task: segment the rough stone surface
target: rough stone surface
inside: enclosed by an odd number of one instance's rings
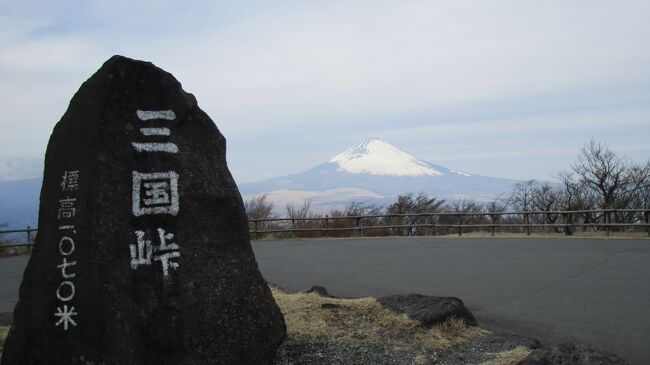
[[[315,293],[323,297],[332,297],[328,292],[326,288],[321,286],[315,285],[308,290],[304,292],[309,293]]]
[[[13,321],[13,313],[11,312],[1,312],[0,315],[0,326],[4,326],[11,325]]]
[[[467,325],[478,326],[477,322],[471,312],[467,309],[459,298],[451,297],[443,297],[427,296],[419,294],[410,294],[406,295],[394,295],[383,297],[377,299],[380,304],[386,308],[401,314],[405,314],[410,318],[417,320],[425,326],[429,327],[441,323],[451,318],[456,318],[464,320]]]
[[[43,187],[41,191],[38,234],[33,252],[24,276],[11,330],[4,346],[2,364],[267,364],[287,334],[283,317],[260,273],[249,242],[247,221],[241,197],[226,164],[226,141],[210,118],[199,108],[194,96],[183,91],[179,82],[170,74],[148,63],[115,56],[82,85],[52,133],[46,155]]]
[[[628,363],[614,354],[592,348],[582,345],[578,345],[570,343],[564,343],[556,345],[540,347],[534,351],[527,357],[518,363],[518,365],[626,365]]]

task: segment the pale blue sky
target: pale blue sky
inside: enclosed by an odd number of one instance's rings
[[[592,138],[606,142],[618,153],[638,161],[650,158],[650,6],[648,1],[269,1],[196,2],[150,1],[0,1],[0,181],[39,176],[48,136],[80,84],[113,54],[148,60],[174,74],[216,123],[228,140],[228,161],[237,181],[244,182],[302,171],[324,161],[365,137],[380,137],[422,159],[458,170],[499,177],[551,179],[557,171],[569,168],[581,146]]]

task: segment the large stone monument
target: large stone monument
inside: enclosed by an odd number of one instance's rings
[[[194,96],[183,91],[180,84],[173,76],[150,63],[114,56],[83,84],[53,132],[46,153],[44,179],[41,193],[38,234],[32,256],[25,272],[11,330],[5,344],[2,365],[59,364],[267,364],[286,335],[284,319],[259,271],[250,245],[247,221],[240,194],[226,164],[226,142],[212,121],[198,106]]]

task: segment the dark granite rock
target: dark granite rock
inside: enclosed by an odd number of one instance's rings
[[[0,315],[0,326],[7,326],[12,324],[13,320],[13,313],[11,312],[1,312]]]
[[[405,314],[409,317],[418,321],[427,327],[442,323],[451,318],[455,318],[462,319],[467,325],[476,326],[478,325],[473,315],[464,305],[461,299],[450,297],[442,297],[428,296],[417,294],[409,294],[407,295],[394,295],[383,297],[377,299],[380,304],[386,308],[401,314]]]
[[[592,348],[582,345],[578,345],[570,343],[564,343],[559,345],[549,346],[544,346],[537,349],[524,359],[517,364],[519,365],[626,365],[628,363],[614,354]]]
[[[226,141],[210,118],[199,108],[194,96],[183,91],[179,82],[170,74],[149,63],[116,56],[106,62],[77,92],[60,122],[55,126],[46,153],[44,179],[40,201],[38,237],[20,289],[20,298],[14,314],[14,323],[5,344],[2,364],[267,364],[287,334],[283,317],[260,273],[249,242],[248,225],[241,197],[226,164]]]
[[[319,296],[328,297],[332,298],[331,297],[326,288],[325,288],[321,286],[314,285],[308,290],[304,292],[307,293],[315,293],[319,295]]]

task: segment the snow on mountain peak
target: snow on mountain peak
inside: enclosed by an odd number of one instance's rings
[[[338,171],[343,171],[351,173],[366,173],[376,175],[411,176],[438,176],[443,174],[433,168],[430,164],[417,158],[382,140],[377,138],[370,138],[364,140],[331,159],[329,163],[335,163],[339,165]]]

